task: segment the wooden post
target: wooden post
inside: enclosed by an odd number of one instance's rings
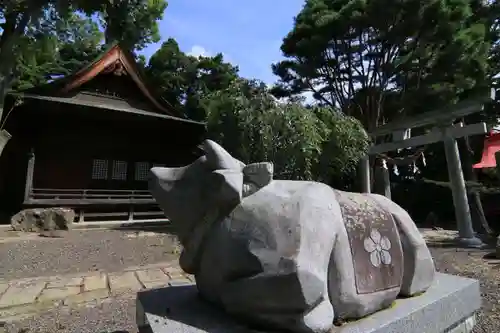
[[[361,192],[364,193],[371,193],[371,184],[370,169],[369,156],[367,155],[360,160],[359,169],[360,178],[361,184]]]
[[[382,167],[383,179],[384,191],[383,195],[388,198],[391,199],[391,187],[389,170],[387,165],[386,165]]]
[[[33,179],[35,163],[35,155],[33,147],[28,155],[29,158],[27,168],[26,177],[25,190],[24,197],[24,201],[27,202],[29,201],[33,186]]]
[[[132,205],[130,205],[129,210],[128,221],[133,221],[134,219],[134,206]]]
[[[391,199],[391,188],[389,170],[385,167],[387,167],[386,163],[382,160],[377,160],[374,170],[374,185],[371,192],[383,195],[390,199]]]
[[[455,209],[455,215],[457,222],[457,226],[459,234],[459,242],[463,245],[470,247],[479,247],[483,245],[482,241],[475,237],[474,231],[472,226],[472,222],[465,183],[463,175],[458,146],[455,138],[452,132],[452,127],[450,126],[443,129],[443,141],[445,148],[445,152],[454,205]]]
[[[79,216],[78,221],[80,223],[84,222],[85,215],[84,208],[81,208],[79,212]]]

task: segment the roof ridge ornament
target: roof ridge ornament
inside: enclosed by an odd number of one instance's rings
[[[118,59],[115,61],[106,68],[106,69],[102,72],[106,74],[111,73],[114,75],[119,76],[123,76],[128,74],[121,60],[119,59]]]

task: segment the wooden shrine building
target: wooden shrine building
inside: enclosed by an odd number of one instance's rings
[[[154,201],[147,189],[147,175],[152,166],[177,166],[189,163],[198,157],[197,147],[205,136],[205,124],[189,120],[177,112],[149,89],[141,77],[133,56],[115,44],[97,59],[77,72],[44,85],[9,94],[5,101],[3,117],[6,129],[12,136],[0,158],[0,209],[14,212],[25,207],[71,207],[80,213],[80,221],[92,216],[107,217],[114,219],[147,219],[153,212]]]

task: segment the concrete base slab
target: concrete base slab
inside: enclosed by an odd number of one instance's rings
[[[334,329],[332,333],[429,333],[459,333],[471,332],[475,322],[475,313],[481,306],[479,283],[475,280],[438,273],[434,282],[430,289],[422,295],[416,297],[397,300],[395,304],[389,308],[357,321],[348,323]],[[215,307],[199,299],[195,285],[169,287],[139,292],[137,298],[137,324],[139,328],[145,328],[154,333],[234,333],[239,332],[244,333],[257,332],[241,325]]]
[[[466,248],[482,248],[486,246],[486,244],[480,239],[476,237],[466,238],[464,238],[458,237],[456,240],[459,246]]]

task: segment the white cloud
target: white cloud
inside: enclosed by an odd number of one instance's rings
[[[193,46],[192,46],[190,51],[186,52],[189,56],[200,57],[208,57],[215,56],[215,53],[212,52],[199,45],[195,45]],[[235,66],[237,65],[233,58],[226,53],[222,52],[224,62],[229,63]]]
[[[191,56],[198,57],[202,56],[203,57],[207,57],[211,55],[212,54],[203,47],[198,45],[194,45],[191,49],[187,54]]]

